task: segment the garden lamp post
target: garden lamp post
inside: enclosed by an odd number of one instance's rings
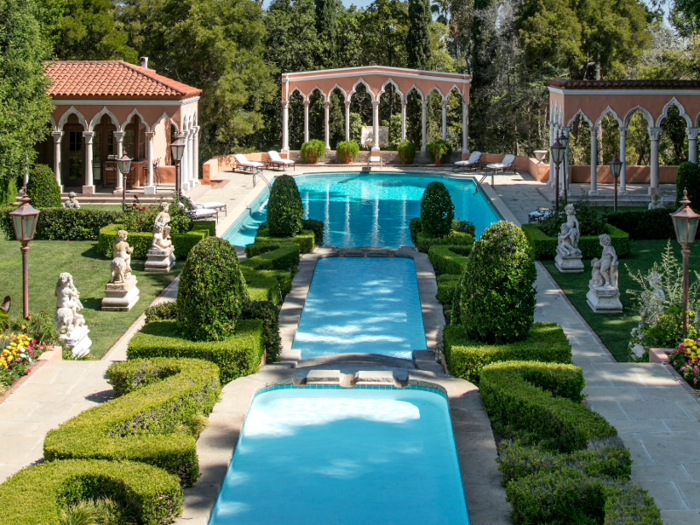
[[[614,179],[614,211],[617,212],[617,203],[618,191],[617,186],[621,171],[622,163],[619,159],[619,155],[616,153],[613,160],[609,163],[612,175]]]
[[[566,156],[566,152],[568,147],[569,137],[562,131],[559,138],[559,142],[564,148],[564,155],[562,158],[562,163]],[[564,199],[565,203],[568,200],[567,195],[568,171],[567,169],[567,173],[562,173],[563,182],[564,186],[563,189]],[[562,170],[565,169],[563,165]]]
[[[121,158],[117,159],[118,168],[122,177],[122,190],[123,188],[122,197],[122,210],[125,211],[125,196],[126,182],[127,176],[130,171],[131,167],[131,159],[124,153]]]
[[[684,190],[684,197],[680,202],[682,206],[676,212],[671,214],[677,239],[682,246],[683,266],[683,306],[684,312],[683,331],[684,339],[688,331],[688,311],[689,307],[688,303],[689,283],[689,265],[690,245],[693,244],[696,234],[700,215],[696,214],[690,207],[690,202],[687,197],[687,190]]]
[[[21,205],[15,210],[9,213],[11,217],[16,238],[21,244],[21,251],[23,259],[23,314],[25,319],[29,319],[28,292],[28,255],[29,249],[28,244],[34,237],[38,216],[40,211],[35,209],[29,204],[30,199],[25,193]]]
[[[171,150],[171,157],[176,166],[176,193],[179,199],[181,196],[180,165],[183,156],[186,143],[183,139],[183,135],[179,134],[176,141],[172,142],[170,146]]]
[[[550,159],[555,165],[555,212],[558,212],[559,208],[559,167],[564,158],[566,147],[560,144],[559,138],[557,138],[554,144],[550,148]]]

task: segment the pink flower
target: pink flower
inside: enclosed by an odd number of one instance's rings
[[[698,384],[698,380],[696,377],[694,380],[694,384],[696,385]]]

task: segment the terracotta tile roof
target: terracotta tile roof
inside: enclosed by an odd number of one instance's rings
[[[700,89],[700,80],[599,80],[570,80],[554,79],[547,82],[546,85],[551,87],[567,89]]]
[[[45,63],[45,73],[53,81],[48,92],[52,97],[135,98],[179,99],[199,95],[201,90],[159,75],[152,70],[118,60],[116,61],[50,61]]]

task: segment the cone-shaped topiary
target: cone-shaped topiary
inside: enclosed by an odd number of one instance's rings
[[[287,175],[283,175],[275,180],[271,188],[267,209],[267,219],[270,235],[273,237],[290,237],[295,235],[302,230],[303,212],[303,207],[300,194],[296,183],[293,177]]]
[[[177,313],[178,327],[183,336],[193,340],[221,341],[232,335],[242,309],[242,302],[247,299],[247,291],[244,279],[240,271],[238,258],[235,249],[229,242],[217,237],[208,237],[201,241],[190,251],[180,277],[177,301]]]
[[[461,309],[459,318],[471,339],[492,344],[502,344],[524,340],[534,320],[535,294],[534,284],[536,276],[535,263],[526,238],[521,229],[509,222],[501,221],[490,226],[482,233],[467,260],[458,295]]]
[[[27,193],[31,200],[31,204],[36,208],[62,207],[61,201],[60,190],[54,172],[46,165],[38,164],[30,175],[27,185]]]
[[[449,192],[443,183],[435,181],[429,183],[422,197],[420,213],[422,232],[429,237],[445,237],[450,234],[454,217],[454,207]]]

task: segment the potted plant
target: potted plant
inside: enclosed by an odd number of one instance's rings
[[[416,151],[416,147],[413,143],[409,142],[402,142],[398,147],[398,155],[401,160],[404,164],[411,164],[414,162]]]
[[[346,142],[341,142],[337,144],[336,149],[336,155],[338,163],[343,164],[352,164],[356,160],[359,153],[359,146],[356,142],[352,141]]]
[[[452,146],[445,141],[441,140],[434,141],[436,142],[431,143],[426,146],[426,153],[429,159],[436,164],[441,164],[445,159],[449,159],[452,154]]]
[[[308,142],[303,143],[301,147],[300,154],[302,162],[310,164],[315,164],[319,158],[323,156],[325,152],[325,144],[323,141],[314,139]]]

